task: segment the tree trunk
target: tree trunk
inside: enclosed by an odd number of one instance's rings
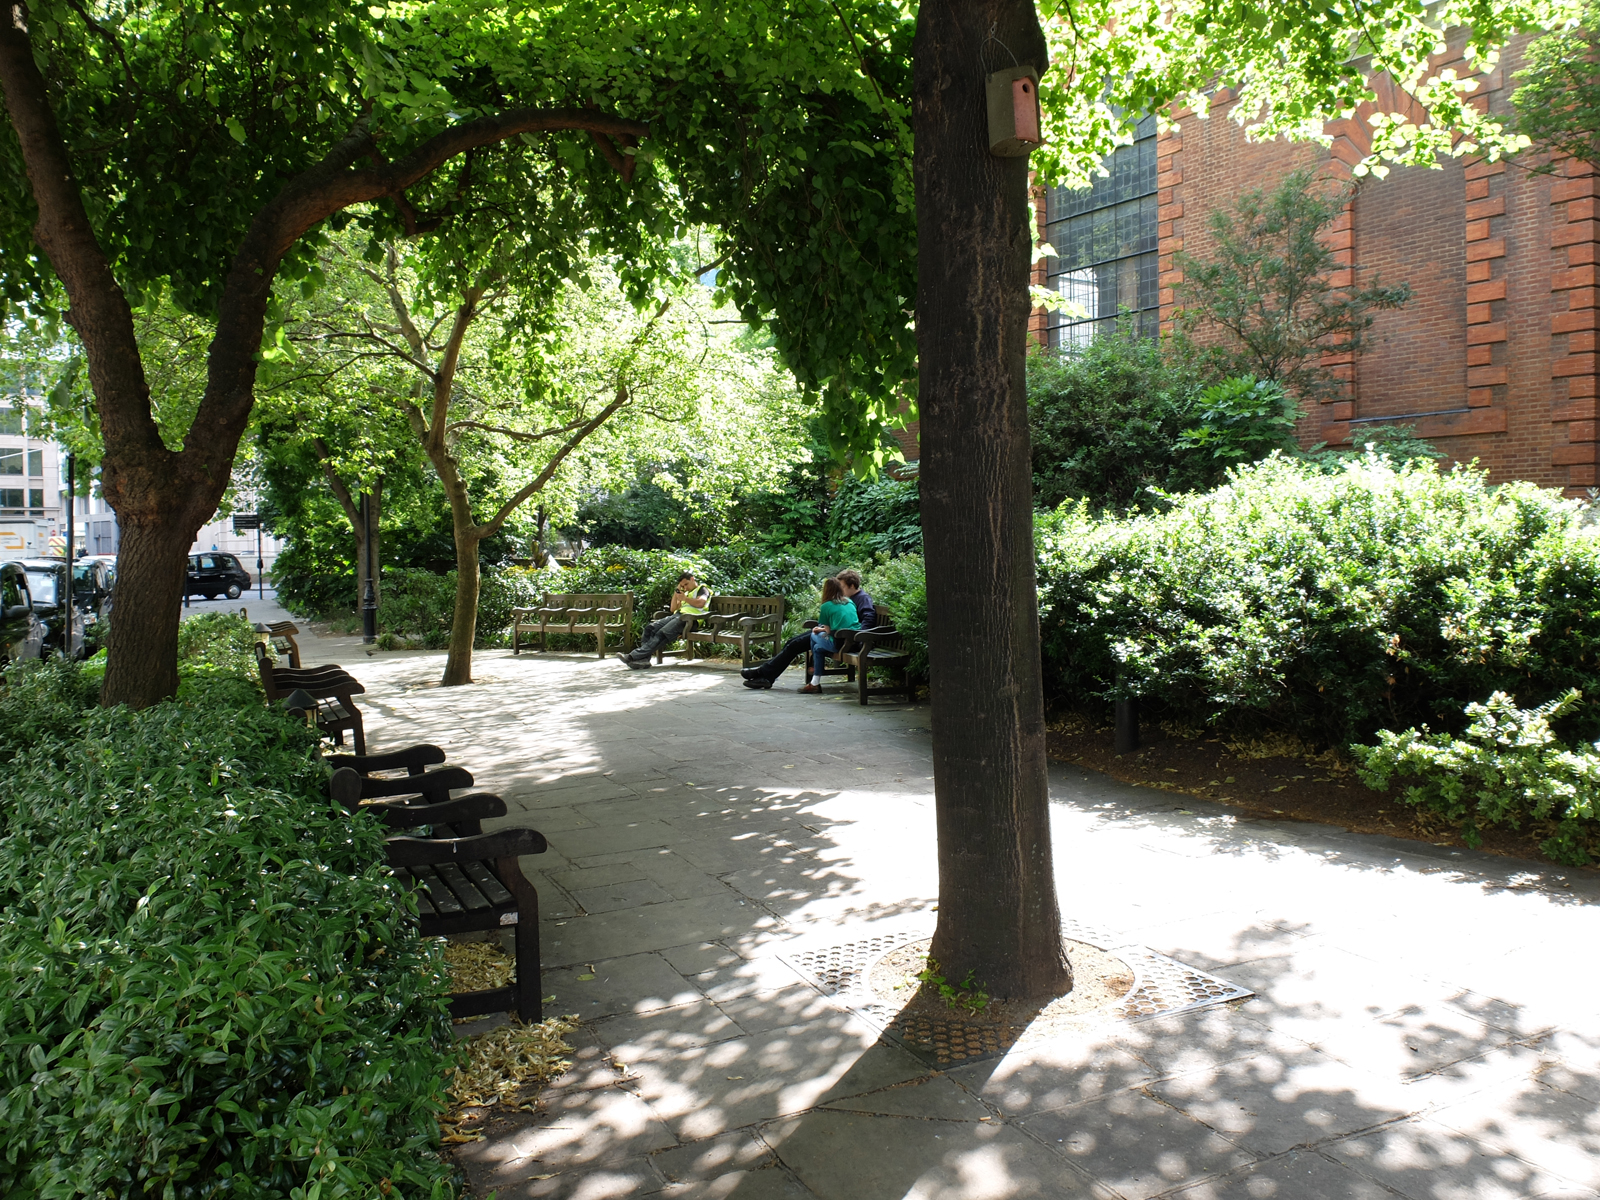
[[[189,551],[197,529],[179,521],[163,523],[134,522],[122,525],[117,560],[116,601],[111,609],[107,668],[102,687],[102,701],[108,704],[128,703],[141,708],[174,694],[178,686],[177,657],[178,627]]]
[[[451,503],[458,578],[448,653],[442,685],[452,686],[472,683],[472,653],[475,634],[480,583],[479,567],[480,532],[473,520],[465,484],[457,479],[454,488],[446,484]]]
[[[1031,246],[1027,158],[997,158],[989,154],[984,72],[1013,63],[1047,65],[1044,41],[1031,0],[923,5],[914,42],[915,191],[918,228],[917,324],[921,434],[921,504],[925,546],[940,888],[939,918],[931,953],[944,977],[958,983],[969,977],[994,996],[1018,999],[1061,993],[1072,985],[1061,936],[1052,865],[1032,516],[1031,461],[1025,389]]]

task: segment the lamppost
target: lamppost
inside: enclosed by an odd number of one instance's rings
[[[361,500],[364,554],[364,574],[362,600],[363,643],[372,645],[376,640],[376,621],[377,601],[374,577],[375,569],[371,517],[371,491],[363,491]]]
[[[73,603],[75,536],[75,454],[69,450],[67,457],[67,509],[65,558],[66,564],[63,610],[64,616],[63,653],[70,662],[72,657]]]

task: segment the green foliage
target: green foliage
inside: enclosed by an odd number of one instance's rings
[[[257,671],[253,648],[256,639],[253,624],[245,617],[236,612],[215,611],[195,615],[181,622],[178,631],[178,654],[180,665],[203,666],[214,671],[229,672],[248,678]]]
[[[1582,163],[1600,163],[1600,31],[1600,2],[1585,0],[1577,23],[1533,40],[1525,50],[1523,67],[1513,77],[1524,82],[1512,93],[1511,102],[1517,116],[1513,127],[1541,151],[1570,155]]]
[[[458,573],[453,570],[441,574],[425,570],[400,568],[387,571],[377,617],[379,633],[388,637],[383,648],[396,648],[400,639],[419,640],[423,648],[440,649],[448,644],[454,609]],[[543,595],[532,573],[514,568],[482,570],[480,574],[478,616],[475,645],[479,648],[508,644],[512,608],[534,606]]]
[[[1439,813],[1458,826],[1468,846],[1481,845],[1481,826],[1504,826],[1519,830],[1525,822],[1548,834],[1540,848],[1554,860],[1572,865],[1588,864],[1600,853],[1600,742],[1569,748],[1558,739],[1550,721],[1578,708],[1582,693],[1573,689],[1533,709],[1521,709],[1507,693],[1496,690],[1486,702],[1466,705],[1467,727],[1460,736],[1430,733],[1427,727],[1379,732],[1377,746],[1351,745],[1363,781],[1376,790],[1387,790],[1396,779],[1405,782],[1404,802]]]
[[[1277,449],[1292,450],[1296,447],[1294,431],[1301,410],[1280,383],[1248,375],[1224,380],[1201,391],[1196,408],[1197,424],[1185,430],[1179,442],[1180,449],[1200,451],[1225,462],[1254,461]]]
[[[875,602],[889,609],[911,655],[908,668],[914,677],[928,678],[927,601],[924,560],[919,553],[890,558],[882,556],[862,568],[863,586],[873,597]]]
[[[1036,504],[1052,509],[1068,499],[1083,499],[1096,508],[1146,507],[1152,500],[1151,489],[1179,492],[1211,486],[1220,478],[1222,465],[1180,448],[1180,437],[1195,419],[1196,397],[1204,381],[1190,357],[1170,354],[1168,344],[1138,337],[1126,326],[1071,352],[1038,352],[1029,357],[1027,378]]]
[[[70,739],[75,735],[86,711],[95,704],[100,680],[85,674],[79,666],[58,658],[12,663],[5,669],[0,687],[0,764],[5,764],[24,749],[48,737]]]
[[[1600,540],[1580,528],[1577,505],[1527,483],[1490,487],[1482,473],[1461,468],[1444,473],[1421,461],[1398,465],[1369,454],[1328,468],[1276,456],[1232,471],[1222,488],[1178,499],[1163,513],[1125,518],[1094,516],[1083,504],[1068,504],[1038,523],[1042,626],[1047,686],[1079,701],[1143,695],[1195,720],[1289,731],[1337,745],[1424,722],[1450,729],[1471,700],[1501,689],[1537,705],[1577,687],[1592,695],[1600,683],[1600,614],[1591,601],[1600,586]],[[1584,708],[1566,718],[1572,735],[1600,735],[1597,715]]]
[[[1226,340],[1200,350],[1217,376],[1248,376],[1285,386],[1302,396],[1312,397],[1337,391],[1342,384],[1319,360],[1329,345],[1358,356],[1368,348],[1376,311],[1402,307],[1411,297],[1410,285],[1384,286],[1375,278],[1364,288],[1333,285],[1335,271],[1361,272],[1340,263],[1323,234],[1343,213],[1348,196],[1318,183],[1310,170],[1293,171],[1271,194],[1257,188],[1238,197],[1232,213],[1218,208],[1207,219],[1216,247],[1214,259],[1202,260],[1181,251],[1173,259],[1185,277],[1175,288],[1181,305],[1177,319],[1182,330],[1217,329]]]
[[[922,545],[919,483],[917,478],[896,479],[884,474],[865,481],[848,472],[840,480],[829,509],[826,526],[832,556],[847,560],[882,554],[895,555],[921,551]]]
[[[923,984],[934,987],[947,1008],[964,1010],[975,1013],[987,1008],[991,997],[976,980],[976,970],[971,970],[959,986],[951,984],[939,971],[939,964],[929,956],[925,961],[925,968],[914,976]]]
[[[416,935],[408,897],[383,868],[383,830],[375,821],[334,810],[312,734],[243,690],[221,704],[215,676],[190,695],[136,713],[120,708],[83,711],[71,740],[47,737],[10,759],[0,825],[0,1019],[9,1036],[0,1050],[0,1192],[17,1200],[102,1196],[303,1200],[316,1195],[450,1196],[449,1171],[436,1153],[444,1074],[455,1054],[442,996],[449,986],[436,952]],[[61,709],[89,698],[66,666],[23,673],[20,682]],[[215,630],[208,644],[230,646],[227,630]]]

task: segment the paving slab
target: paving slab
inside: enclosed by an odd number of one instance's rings
[[[432,741],[509,802],[504,824],[543,827],[552,849],[522,861],[541,891],[545,994],[583,1017],[570,1072],[547,1090],[542,1114],[516,1114],[459,1156],[476,1196],[584,1198],[670,1196],[784,1200],[1214,1197],[1593,1200],[1600,1195],[1600,1020],[1589,958],[1573,948],[1600,944],[1600,875],[1301,823],[1246,819],[1219,804],[1132,787],[1062,763],[1050,769],[1052,839],[1062,911],[1120,942],[1146,945],[1255,991],[1251,1000],[1017,1046],[996,1057],[937,1072],[799,974],[780,955],[935,922],[938,888],[928,708],[743,690],[730,664],[681,664],[641,673],[583,654],[479,652],[472,688],[437,688],[442,654],[369,654],[353,639],[305,639],[307,664],[340,660],[363,681],[374,749]]]

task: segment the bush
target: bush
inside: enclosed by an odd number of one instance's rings
[[[1406,803],[1440,813],[1458,827],[1469,847],[1481,844],[1480,825],[1505,825],[1518,830],[1525,821],[1548,833],[1540,848],[1553,859],[1573,866],[1590,863],[1600,849],[1600,741],[1570,749],[1558,740],[1549,723],[1579,706],[1581,695],[1575,689],[1535,709],[1523,710],[1504,692],[1495,692],[1486,703],[1466,706],[1467,727],[1461,737],[1430,733],[1426,726],[1401,732],[1379,731],[1377,746],[1351,746],[1362,780],[1375,790],[1386,790],[1395,779],[1410,781],[1403,794]]]
[[[847,473],[840,481],[832,500],[826,526],[829,540],[836,554],[845,558],[864,558],[879,554],[895,555],[921,551],[920,491],[917,479],[897,479],[884,475],[865,481]]]
[[[248,678],[255,675],[257,670],[253,649],[256,638],[253,624],[245,617],[236,612],[208,612],[188,618],[180,623],[178,634],[178,655],[180,664],[233,673]]]
[[[245,679],[185,666],[189,695],[143,711],[78,709],[74,738],[41,735],[28,747],[12,732],[6,799],[0,815],[0,1017],[8,1036],[0,1048],[0,1192],[9,1197],[296,1197],[357,1194],[448,1195],[450,1174],[435,1153],[444,1074],[453,1059],[442,965],[408,919],[410,901],[383,869],[383,830],[369,818],[336,812],[325,798],[326,774],[307,729],[258,702],[228,703],[252,692]],[[90,699],[64,664],[22,673],[0,701],[8,710],[30,692],[63,712]]]
[[[87,711],[97,701],[99,678],[86,674],[79,666],[58,658],[13,663],[4,670],[4,682],[0,684],[0,764],[5,764],[23,749],[50,738],[70,739],[75,736]]]
[[[1197,399],[1204,381],[1187,361],[1170,359],[1163,345],[1122,329],[1071,352],[1040,352],[1029,357],[1027,381],[1036,504],[1051,509],[1070,499],[1084,499],[1097,508],[1148,507],[1153,498],[1148,489],[1182,492],[1215,484],[1226,464],[1179,446],[1184,431],[1195,424]]]
[[[1379,728],[1459,728],[1464,706],[1499,689],[1537,706],[1575,687],[1591,694],[1600,686],[1600,612],[1592,603],[1600,577],[1600,541],[1580,530],[1578,506],[1529,483],[1489,487],[1483,473],[1462,468],[1443,473],[1422,461],[1399,465],[1371,454],[1328,468],[1278,457],[1235,469],[1215,492],[1177,499],[1168,512],[1131,518],[1095,517],[1083,504],[1067,505],[1040,522],[1041,611],[1048,686],[1073,699],[1148,696],[1193,719],[1288,730],[1327,744],[1365,740]],[[1565,718],[1566,733],[1587,738],[1600,734],[1600,716],[1588,705]]]
[[[909,670],[915,677],[926,678],[928,670],[927,637],[927,604],[924,559],[919,555],[906,555],[896,558],[883,557],[863,570],[863,586],[873,597],[875,602],[889,609],[911,655]]]

